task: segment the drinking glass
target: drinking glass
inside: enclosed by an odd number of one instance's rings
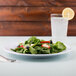
[[[66,37],[67,36],[68,24],[68,20],[64,18],[63,18],[61,14],[51,14],[51,27],[52,33],[52,37],[56,39],[61,39]]]

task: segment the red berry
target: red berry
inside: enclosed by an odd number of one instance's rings
[[[21,48],[20,47],[24,48],[24,46],[22,45],[17,47]]]
[[[42,44],[42,47],[50,48],[51,47],[47,44]]]

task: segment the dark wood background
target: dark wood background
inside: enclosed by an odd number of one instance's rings
[[[35,36],[33,35],[38,36],[49,36],[51,35],[51,31],[50,16],[51,13],[57,13],[61,14],[62,10],[67,7],[72,7],[70,8],[74,9],[74,10],[76,14],[76,0],[0,0],[0,36]],[[76,15],[73,20],[69,21],[68,32],[68,36],[76,36]]]

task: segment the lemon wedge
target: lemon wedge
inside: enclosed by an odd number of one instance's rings
[[[68,20],[72,20],[74,18],[75,14],[74,10],[70,8],[66,8],[62,11],[62,15],[64,19],[65,18]]]

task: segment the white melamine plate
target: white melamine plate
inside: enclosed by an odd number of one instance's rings
[[[67,44],[66,47],[67,47],[66,50],[63,51],[58,53],[50,54],[27,54],[17,53],[9,49],[17,47],[14,45],[7,45],[9,46],[5,46],[4,51],[8,54],[12,55],[12,56],[16,55],[14,56],[20,57],[20,56],[24,58],[24,57],[28,57],[32,58],[33,57],[34,58],[41,57],[39,58],[44,57],[48,57],[60,55],[68,53],[72,50],[71,49]]]

